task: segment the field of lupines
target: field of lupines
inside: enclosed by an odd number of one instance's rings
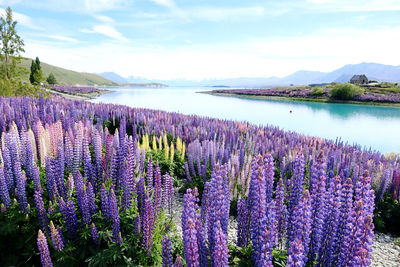
[[[101,91],[98,88],[90,87],[75,86],[57,85],[51,85],[51,88],[59,92],[71,94],[81,93],[85,93],[85,94],[89,93],[93,93]]]
[[[0,216],[0,265],[82,266],[138,265],[147,266],[234,266],[368,266],[371,262],[370,255],[374,233],[374,222],[383,229],[389,228],[396,216],[385,216],[386,202],[398,209],[400,193],[400,161],[398,155],[385,155],[372,151],[363,151],[358,147],[284,131],[271,126],[261,127],[244,122],[227,121],[109,104],[99,104],[61,99],[0,98],[0,131],[1,135],[0,174],[1,211]],[[182,239],[173,224],[174,209],[174,193],[178,194],[184,190],[184,206],[182,214]],[[229,215],[235,216],[238,223],[238,234],[236,244],[227,246]],[[384,208],[374,210],[375,205]]]
[[[323,97],[328,98],[329,96],[329,88],[323,88],[317,96],[312,89],[293,88],[287,89],[281,89],[271,88],[269,89],[220,89],[211,91],[214,93],[230,94],[239,95],[262,96],[273,96],[286,97],[309,98]],[[367,102],[390,103],[400,103],[400,93],[382,93],[366,92],[359,95],[354,96],[352,100],[362,102]]]

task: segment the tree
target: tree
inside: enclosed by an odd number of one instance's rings
[[[7,79],[18,78],[20,74],[20,70],[17,66],[20,60],[20,54],[25,51],[23,47],[24,43],[20,36],[16,33],[16,27],[17,21],[14,21],[12,15],[12,11],[9,6],[6,10],[6,14],[0,18],[0,36],[1,40],[0,45],[0,58],[3,63],[1,67],[1,76],[7,78]]]
[[[42,80],[43,82],[43,73],[40,65],[40,61],[38,57],[37,56],[34,62],[32,59],[31,68],[30,80],[31,84],[35,85],[39,85]]]
[[[57,81],[54,75],[52,74],[54,73],[50,73],[48,77],[47,76],[47,80],[48,84],[54,85],[52,84],[57,84]]]

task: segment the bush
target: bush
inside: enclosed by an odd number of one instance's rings
[[[311,91],[310,95],[315,96],[320,96],[324,94],[324,89],[321,87],[316,87]]]
[[[390,193],[386,193],[381,201],[376,203],[374,214],[374,222],[376,230],[380,232],[386,232],[391,233],[396,235],[400,235],[400,228],[397,226],[400,225],[400,205],[399,201],[391,197]]]
[[[364,93],[364,90],[361,88],[353,85],[349,83],[345,83],[343,84],[339,84],[334,86],[330,91],[330,96],[335,99],[344,100],[350,100],[354,98],[354,96],[359,95]]]

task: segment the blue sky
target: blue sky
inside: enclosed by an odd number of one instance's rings
[[[30,0],[0,0],[1,9],[11,6],[19,23],[18,30],[25,42],[26,57],[40,56],[41,61],[77,71],[94,72],[112,71],[124,76],[139,76],[148,78],[171,79],[182,78],[195,80],[214,78],[283,76],[302,69],[310,70],[329,71],[347,64],[373,62],[395,65],[400,65],[400,0],[337,0],[311,0],[269,1],[251,0],[247,1],[225,0]]]

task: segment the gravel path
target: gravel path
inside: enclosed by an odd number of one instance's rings
[[[372,262],[371,266],[382,267],[400,267],[400,246],[395,244],[396,237],[387,234],[379,233],[375,233],[372,255]],[[175,203],[173,208],[174,222],[178,231],[179,235],[182,235],[181,218],[183,207],[183,196],[176,192],[175,197]],[[229,219],[228,234],[228,243],[233,245],[236,241],[237,237],[237,222],[232,215]]]

